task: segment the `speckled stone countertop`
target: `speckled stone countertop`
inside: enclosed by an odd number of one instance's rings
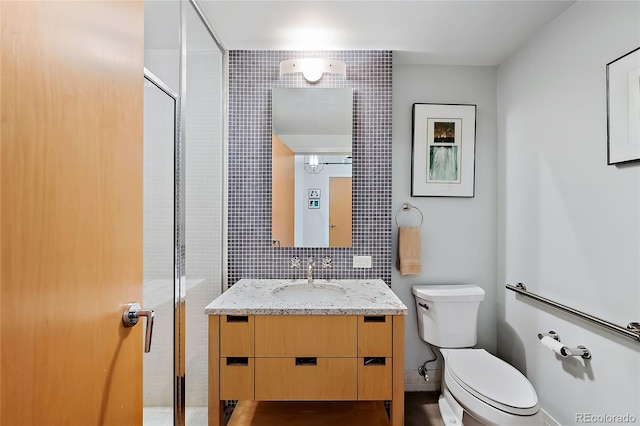
[[[310,315],[407,315],[407,308],[383,281],[378,279],[353,280],[315,280],[311,285],[304,280],[260,279],[242,279],[208,305],[205,309],[205,314],[216,315]]]

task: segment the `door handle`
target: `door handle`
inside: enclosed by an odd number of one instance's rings
[[[337,226],[338,225],[332,224],[330,224],[330,228],[336,228]]]
[[[123,326],[127,328],[135,326],[141,317],[147,317],[147,322],[145,340],[145,353],[150,352],[154,319],[154,310],[142,310],[139,303],[133,302],[126,305],[123,313],[122,320]]]

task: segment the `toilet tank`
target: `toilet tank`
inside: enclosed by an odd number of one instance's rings
[[[416,303],[419,336],[425,341],[437,347],[450,348],[458,348],[471,347],[477,343],[477,321],[479,305],[484,298],[485,291],[477,285],[420,285],[411,287]]]

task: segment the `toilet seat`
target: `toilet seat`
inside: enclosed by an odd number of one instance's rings
[[[539,410],[537,395],[533,387],[526,377],[512,366],[482,349],[448,349],[446,358],[445,367],[451,378],[465,390],[488,405],[507,413],[522,416],[530,416],[536,414]]]

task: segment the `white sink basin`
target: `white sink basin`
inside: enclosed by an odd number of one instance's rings
[[[314,302],[318,303],[335,301],[341,298],[346,294],[346,290],[341,286],[337,284],[327,283],[304,283],[297,283],[287,284],[277,288],[272,291],[273,296],[285,301],[292,302]]]

